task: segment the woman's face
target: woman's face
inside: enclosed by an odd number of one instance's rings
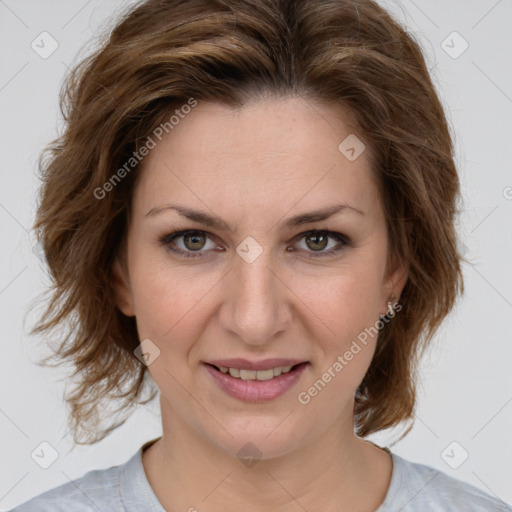
[[[278,101],[257,101],[238,111],[216,104],[199,104],[150,151],[134,192],[125,264],[115,263],[114,276],[121,311],[135,317],[144,352],[151,354],[148,370],[161,392],[162,414],[233,456],[250,441],[266,459],[293,451],[331,432],[353,433],[353,395],[368,369],[377,340],[373,330],[392,293],[398,298],[407,278],[401,267],[387,274],[387,232],[381,202],[369,168],[367,153],[351,133],[350,129],[330,109],[297,98]],[[261,372],[236,374],[262,361]],[[279,375],[279,368],[306,362],[287,374]],[[209,365],[216,362],[218,366],[233,367],[227,374]],[[312,214],[331,210],[331,215]],[[178,231],[190,232],[172,237]]]

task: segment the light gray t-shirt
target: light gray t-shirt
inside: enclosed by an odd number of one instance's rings
[[[68,482],[43,493],[15,508],[9,512],[166,512],[155,495],[146,477],[142,461],[142,451],[156,440],[151,440],[146,443],[124,464],[100,470],[92,470],[73,482]],[[453,478],[442,472],[429,466],[410,462],[389,451],[393,461],[393,469],[391,481],[385,500],[375,512],[512,512],[512,507],[469,484]]]

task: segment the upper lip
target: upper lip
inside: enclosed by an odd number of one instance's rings
[[[214,366],[258,371],[271,369],[279,367],[293,366],[307,361],[299,359],[272,358],[259,361],[252,361],[241,358],[234,358],[232,359],[227,359],[206,361],[206,363]]]

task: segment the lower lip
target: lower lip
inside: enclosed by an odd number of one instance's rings
[[[232,377],[229,373],[224,374],[210,365],[206,364],[204,365],[207,370],[219,387],[229,395],[240,400],[247,402],[264,402],[274,399],[287,392],[298,380],[309,363],[302,363],[293,370],[287,373],[266,381],[251,380],[247,381],[237,378]]]

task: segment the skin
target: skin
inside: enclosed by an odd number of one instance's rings
[[[122,313],[136,317],[140,340],[151,339],[161,353],[147,368],[160,391],[163,437],[143,453],[143,466],[155,494],[166,510],[235,511],[300,511],[375,511],[385,498],[392,474],[392,461],[388,453],[353,434],[354,394],[371,361],[378,338],[370,338],[366,346],[306,406],[298,402],[298,392],[308,390],[365,329],[375,325],[392,295],[398,300],[407,279],[406,269],[387,259],[388,241],[382,204],[368,162],[368,149],[351,162],[337,148],[351,132],[348,113],[298,98],[255,101],[238,110],[214,103],[200,103],[148,154],[134,192],[125,254],[114,264],[114,284]],[[202,362],[231,356],[259,360],[269,357],[292,357],[311,362],[292,389],[274,400],[253,404],[227,396],[213,381]],[[292,228],[283,227],[288,217],[344,202],[365,213],[360,214],[348,209],[326,220]],[[232,229],[216,229],[184,218],[169,208],[146,216],[151,209],[172,203],[200,210],[224,220]],[[178,230],[200,230],[199,239],[178,238],[173,246],[187,252],[203,252],[203,257],[186,258],[172,253],[159,239]],[[335,255],[328,253],[340,243],[331,237],[325,246],[307,235],[310,230],[328,230],[345,235],[352,242]],[[263,248],[259,258],[248,264],[235,249],[249,235]],[[249,441],[263,454],[256,464],[248,468],[236,454]],[[314,257],[320,251],[326,256]]]

